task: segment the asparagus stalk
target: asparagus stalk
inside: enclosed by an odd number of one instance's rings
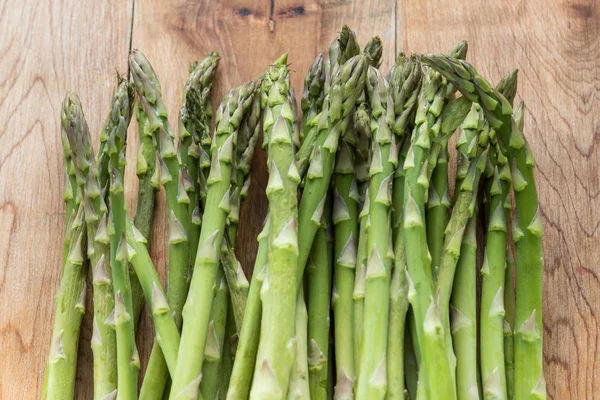
[[[239,341],[231,377],[231,383],[228,389],[227,395],[227,399],[231,400],[240,399],[247,399],[253,374],[260,333],[260,327],[262,312],[262,305],[260,299],[260,295],[265,273],[265,268],[267,263],[268,247],[269,217],[267,217],[263,229],[257,239],[259,244],[249,291],[244,314],[243,322],[239,336]]]
[[[257,352],[253,383],[249,399],[280,399],[286,396],[294,357],[293,351],[294,319],[296,305],[298,243],[297,228],[297,187],[300,181],[300,176],[296,167],[292,132],[296,117],[291,106],[289,72],[287,65],[287,54],[283,54],[267,71],[263,79],[261,91],[261,104],[264,111],[263,118],[263,128],[268,145],[269,181],[266,191],[269,202],[270,226],[268,237],[269,249],[265,280],[260,292],[263,308],[259,346]]]
[[[109,156],[110,180],[109,200],[110,206],[107,223],[110,242],[110,262],[115,300],[114,319],[117,340],[118,396],[123,399],[132,399],[137,398],[137,381],[140,364],[135,342],[131,286],[129,272],[127,244],[125,240],[126,208],[124,189],[125,151],[127,124],[120,123],[113,128],[109,135],[106,147],[106,151]]]
[[[154,150],[158,154],[160,183],[164,186],[167,199],[167,206],[169,214],[169,265],[167,301],[173,312],[176,322],[179,328],[182,322],[182,308],[188,291],[189,247],[189,233],[192,221],[188,221],[188,211],[190,200],[186,189],[194,186],[188,174],[184,173],[180,166],[177,154],[175,150],[172,130],[167,120],[167,113],[163,101],[158,79],[149,62],[140,51],[132,51],[129,60],[133,78],[139,98],[147,118],[148,129],[153,135]],[[159,344],[155,342],[142,388],[142,398],[160,396],[166,382],[167,369],[164,357],[161,353]]]
[[[405,369],[404,362],[406,321],[407,317],[408,304],[408,282],[406,272],[406,263],[404,255],[404,239],[402,230],[398,235],[396,240],[394,265],[392,270],[390,286],[390,311],[387,356],[387,370],[388,390],[386,399],[392,400],[396,399],[401,400],[405,400]]]
[[[194,259],[197,250],[200,231],[201,214],[198,196],[200,189],[199,176],[199,161],[202,136],[209,136],[210,122],[212,114],[209,98],[212,90],[212,85],[220,59],[219,53],[212,51],[201,62],[192,64],[188,78],[183,91],[183,104],[179,116],[179,155],[182,166],[186,167],[193,185],[188,189],[190,202],[188,208],[188,219],[191,223],[189,227],[189,249],[190,260]]]
[[[202,379],[200,383],[200,389],[201,397],[205,399],[216,399],[220,382],[219,377],[222,358],[222,350],[225,344],[225,329],[228,310],[229,295],[226,282],[222,271],[218,271],[218,284],[211,312],[210,320],[208,328],[208,334],[204,348],[204,356],[205,360],[202,370]]]
[[[504,319],[504,355],[507,391],[507,399],[514,399],[515,385],[514,345],[515,311],[516,307],[515,300],[515,265],[511,250],[507,247],[506,254],[506,265],[504,299],[505,316]]]
[[[370,169],[369,200],[369,211],[370,225],[367,232],[368,259],[365,280],[365,310],[363,332],[363,340],[360,360],[361,366],[358,377],[357,397],[371,399],[384,398],[387,390],[386,359],[389,310],[389,285],[394,254],[391,244],[391,224],[389,216],[393,173],[398,161],[395,137],[388,126],[393,120],[393,107],[390,102],[388,83],[374,67],[369,67],[366,84],[372,112],[373,157]]]
[[[490,124],[498,132],[500,141],[508,150],[508,160],[511,167],[512,181],[515,194],[516,222],[513,226],[513,239],[516,243],[517,251],[517,278],[515,352],[515,398],[546,398],[546,388],[543,370],[542,289],[543,260],[541,239],[543,230],[533,170],[535,163],[532,152],[522,136],[522,107],[517,107],[514,113],[508,100],[490,85],[470,64],[440,55],[424,55],[423,59],[455,83],[464,96],[475,101],[479,100]]]
[[[222,102],[218,110],[215,131],[215,139],[213,143],[211,172],[207,179],[208,189],[206,200],[206,209],[210,209],[212,213],[204,213],[202,221],[202,226],[190,289],[184,310],[184,318],[191,322],[183,327],[177,367],[171,390],[171,397],[177,399],[196,398],[198,394],[204,355],[203,351],[207,337],[213,300],[213,288],[217,283],[218,262],[230,201],[230,184],[232,171],[231,167],[234,148],[234,139],[244,114],[250,105],[254,94],[254,83],[250,82],[238,86],[231,90]]]
[[[368,246],[367,241],[369,225],[369,190],[367,186],[364,197],[365,198],[362,210],[359,216],[359,235],[354,286],[353,291],[353,314],[354,346],[355,376],[359,375],[361,363],[361,351],[363,338],[364,316],[364,303],[366,291],[366,270],[368,255]],[[346,381],[343,380],[336,385],[336,393],[338,390],[338,386],[341,393],[348,393],[350,397],[354,383],[350,380]],[[349,384],[350,390],[343,387]],[[353,398],[344,396],[340,398]]]
[[[313,382],[309,382],[309,377],[311,373],[309,369],[308,347],[307,345],[308,341],[309,317],[307,313],[306,304],[304,298],[304,287],[300,287],[296,301],[295,322],[295,337],[294,341],[295,353],[295,361],[291,368],[290,381],[287,397],[288,400],[296,399],[298,400],[315,398],[311,395]]]
[[[353,310],[353,295],[355,275],[358,232],[358,207],[360,199],[354,172],[353,152],[347,142],[343,140],[338,151],[334,174],[333,193],[333,221],[335,229],[334,240],[334,258],[335,262],[334,275],[334,294],[332,303],[335,323],[334,330],[336,353],[336,398],[345,398],[352,393],[354,382],[356,378],[355,368]],[[318,232],[313,245],[313,255],[316,251],[321,239]]]
[[[476,251],[477,247],[476,234],[477,219],[475,214],[468,222],[463,239],[453,287],[451,303],[452,319],[452,341],[457,361],[456,373],[457,399],[480,399],[480,391],[477,364],[477,344],[476,303],[477,298],[476,277]]]
[[[69,196],[65,196],[67,205],[67,213],[70,214],[65,235],[71,237],[64,242],[68,244],[67,255],[63,261],[60,287],[55,299],[55,316],[47,368],[47,383],[41,395],[49,399],[73,398],[76,369],[79,334],[82,318],[85,311],[85,283],[87,271],[85,262],[86,242],[86,225],[84,219],[84,206],[81,202],[83,180],[85,176],[83,171],[76,172],[89,161],[90,154],[85,152],[91,150],[88,128],[79,99],[75,93],[68,93],[63,103],[63,109],[61,117],[61,129],[63,136],[63,146],[66,154],[68,149],[70,156],[65,161],[65,166],[69,171],[68,182],[64,183],[76,191]]]
[[[232,311],[228,311],[227,316],[227,320],[225,328],[225,335],[226,341],[224,344],[222,354],[222,361],[220,371],[220,376],[218,398],[220,400],[225,400],[226,398],[228,389],[230,385],[234,359],[238,340],[239,330],[238,332]],[[229,310],[233,309],[230,301],[229,306]]]
[[[421,358],[418,396],[430,399],[456,399],[453,379],[452,366],[445,355],[443,329],[434,295],[433,279],[429,252],[426,239],[425,214],[426,190],[429,184],[428,175],[428,154],[431,147],[431,137],[439,125],[438,115],[443,104],[444,88],[439,75],[426,73],[420,92],[414,130],[411,143],[404,165],[405,175],[405,200],[403,218],[405,241],[405,253],[409,275],[409,301],[414,312],[420,358]]]
[[[426,221],[428,244],[432,259],[432,265],[434,269],[439,266],[443,249],[444,231],[449,221],[450,217],[451,202],[448,190],[448,163],[449,155],[447,147],[448,141],[444,139],[439,141],[441,147],[434,167],[432,171],[431,184],[429,188],[429,195],[426,212]],[[450,56],[460,59],[464,59],[466,55],[468,48],[467,42],[461,41],[450,51]],[[453,98],[456,88],[452,85],[447,85],[447,98]]]
[[[309,348],[308,366],[310,389],[310,398],[316,400],[325,400],[327,396],[328,363],[332,361],[328,359],[329,355],[330,321],[330,300],[332,296],[331,289],[333,265],[333,241],[331,200],[327,199],[322,218],[322,226],[318,229],[311,252],[311,257],[307,271],[308,293],[308,340],[299,335],[300,327],[296,326],[296,341],[304,339],[303,345],[307,343]],[[339,292],[333,292],[333,299],[334,308],[339,298]],[[351,293],[353,281],[353,270],[349,280]],[[346,349],[351,353],[352,349],[351,345]],[[337,213],[334,218],[341,218]],[[301,366],[298,359],[296,365]]]
[[[391,219],[392,235],[394,243],[395,256],[390,285],[390,315],[388,339],[387,370],[388,388],[387,399],[403,399],[405,395],[404,374],[404,346],[405,342],[404,338],[408,307],[408,286],[404,245],[404,235],[402,222],[404,207],[404,189],[405,179],[404,164],[410,143],[410,138],[405,136],[414,126],[415,98],[410,96],[411,92],[407,92],[403,82],[405,78],[403,68],[406,61],[405,56],[401,54],[391,73],[391,95],[394,112],[394,133],[399,137],[397,146],[398,158],[398,164],[394,173],[392,189]],[[413,91],[417,91],[420,85],[421,75],[418,69]]]
[[[507,160],[497,146],[494,153],[493,171],[487,186],[488,190],[489,212],[484,264],[481,270],[482,280],[481,308],[480,319],[481,373],[484,396],[500,399],[507,399],[507,392],[504,355],[504,291],[506,260],[507,232],[507,215],[510,211],[510,200],[509,195],[511,175]]]
[[[108,165],[104,162],[110,157],[103,151],[90,165],[85,186],[85,215],[87,228],[88,256],[93,269],[94,305],[94,315],[93,336],[91,344],[94,358],[94,398],[101,399],[117,392],[117,373],[116,336],[114,328],[106,323],[115,306],[113,289],[111,283],[112,274],[110,260],[109,239],[107,229],[107,208],[101,188],[106,187],[109,177],[99,169],[106,170]],[[128,126],[132,116],[134,97],[133,87],[122,79],[118,84],[102,134],[108,138],[111,132],[121,124]]]
[[[234,317],[235,330],[240,333],[244,317],[244,313],[249,293],[250,284],[247,279],[240,263],[235,255],[232,246],[223,241],[221,248],[221,255],[220,262],[223,268],[228,287],[231,305],[231,311]]]
[[[302,128],[300,137],[302,144],[306,143],[314,146],[314,139],[317,133],[317,128],[318,116],[321,110],[324,98],[324,92],[323,90],[325,77],[324,62],[324,58],[323,53],[319,53],[311,65],[304,80],[304,88],[301,102],[302,116]],[[297,157],[297,164],[303,157],[308,158],[313,149],[309,147],[303,156],[299,150]]]
[[[330,91],[326,97],[324,109],[319,126],[319,132],[305,183],[304,194],[300,202],[298,213],[299,217],[298,226],[299,248],[297,280],[301,279],[320,220],[327,192],[333,171],[338,142],[340,136],[349,122],[350,113],[356,102],[364,84],[366,61],[366,56],[360,55],[352,58],[340,67],[338,73],[333,77]]]

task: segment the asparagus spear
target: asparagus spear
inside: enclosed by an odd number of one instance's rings
[[[389,324],[387,366],[388,392],[386,396],[390,399],[404,399],[404,336],[408,307],[408,282],[406,276],[406,264],[404,248],[404,236],[402,223],[404,207],[404,186],[405,182],[404,161],[407,155],[410,139],[406,134],[411,131],[414,121],[414,114],[416,107],[416,96],[411,95],[418,91],[421,82],[421,71],[417,68],[412,90],[410,86],[405,86],[405,65],[407,61],[404,54],[401,54],[392,70],[390,81],[394,120],[393,129],[398,138],[397,150],[398,154],[398,164],[394,173],[392,189],[391,222],[395,256],[390,285],[390,319]]]
[[[231,377],[231,383],[228,389],[227,399],[231,400],[240,399],[247,399],[249,394],[259,340],[262,311],[262,305],[260,299],[260,295],[265,273],[265,268],[267,263],[268,247],[269,217],[267,216],[263,229],[257,239],[259,244],[249,291],[244,314],[243,322],[239,336],[239,341]]]
[[[150,309],[152,318],[157,334],[157,341],[161,348],[170,371],[174,373],[175,368],[177,361],[177,356],[180,340],[179,332],[176,324],[172,316],[172,311],[169,306],[159,278],[146,247],[146,240],[141,233],[128,218],[126,229],[126,239],[129,251],[128,255],[130,261],[133,266],[140,281],[146,301]]]
[[[444,230],[449,221],[450,217],[451,202],[448,190],[448,163],[449,155],[447,147],[448,141],[443,138],[440,142],[440,148],[435,167],[433,168],[426,212],[426,220],[428,244],[432,259],[432,265],[434,269],[439,265],[443,248]],[[467,41],[461,41],[449,52],[450,56],[460,59],[464,59],[468,49]],[[448,85],[447,89],[446,98],[453,99],[456,88],[452,85]]]
[[[294,332],[294,318],[296,305],[298,240],[297,231],[297,188],[300,178],[295,161],[292,132],[296,117],[293,112],[290,97],[289,71],[286,64],[288,54],[284,54],[266,72],[263,79],[261,91],[261,104],[264,111],[263,118],[263,127],[268,146],[269,180],[266,191],[269,202],[270,220],[268,262],[265,279],[261,289],[261,298],[263,306],[259,347],[258,348],[250,399],[279,399],[284,397],[287,392],[293,360],[292,339]]]
[[[202,370],[202,379],[200,383],[200,396],[205,399],[216,399],[220,381],[219,378],[222,352],[225,342],[225,329],[228,310],[229,295],[223,271],[219,270],[217,274],[218,284],[212,308],[204,352],[205,361]]]
[[[237,86],[228,93],[218,109],[212,153],[212,164],[210,174],[207,179],[208,189],[206,200],[206,209],[210,209],[212,213],[204,213],[202,221],[202,226],[190,289],[184,310],[184,318],[191,322],[183,327],[177,367],[171,390],[171,398],[194,398],[198,396],[203,360],[203,351],[207,335],[213,299],[213,288],[217,283],[218,263],[226,219],[229,212],[230,196],[231,166],[234,148],[234,139],[244,114],[250,105],[254,94],[254,83],[250,82]]]
[[[61,128],[65,153],[69,152],[70,156],[65,161],[65,167],[70,171],[66,184],[76,191],[67,197],[67,212],[70,216],[65,235],[69,235],[67,255],[63,261],[60,287],[55,299],[55,316],[47,369],[47,382],[43,395],[48,399],[73,398],[75,380],[79,334],[82,318],[85,311],[85,283],[87,270],[85,262],[86,242],[86,225],[84,219],[84,206],[81,202],[83,180],[85,176],[83,171],[77,172],[78,168],[85,167],[91,155],[84,152],[92,150],[89,144],[89,133],[79,99],[75,93],[68,93],[62,105]]]
[[[333,263],[333,236],[331,200],[327,199],[325,204],[321,225],[316,234],[307,271],[308,293],[308,341],[305,340],[309,348],[308,366],[310,389],[310,398],[316,400],[325,400],[327,396],[328,363],[334,360],[329,360],[330,306]],[[339,299],[339,293],[333,292],[333,307]],[[302,335],[298,335],[300,328],[296,325],[297,341],[302,339]],[[351,292],[353,280],[353,273],[349,280]],[[347,350],[351,353],[351,343]],[[337,214],[333,218],[341,218]],[[300,365],[296,359],[296,365]]]
[[[353,152],[347,142],[343,140],[338,151],[334,174],[333,193],[333,202],[334,212],[333,221],[335,229],[334,254],[335,265],[334,272],[334,295],[332,303],[335,323],[334,329],[336,352],[336,369],[337,373],[336,384],[336,397],[345,397],[344,390],[351,392],[356,376],[355,370],[353,312],[353,295],[355,275],[358,229],[358,204],[360,199],[354,173],[354,167]],[[313,247],[313,255],[319,243],[320,236],[316,235]]]
[[[340,67],[339,72],[334,76],[330,90],[326,97],[324,109],[319,126],[319,132],[307,175],[304,190],[305,195],[301,199],[298,212],[299,218],[298,224],[299,250],[297,280],[301,279],[318,226],[325,201],[326,194],[332,175],[339,138],[349,120],[350,112],[354,106],[363,87],[366,62],[366,56],[360,55],[354,57]]]
[[[107,153],[103,151],[90,165],[85,186],[85,215],[87,227],[88,255],[93,270],[94,304],[94,319],[93,336],[91,344],[94,358],[94,397],[100,399],[111,394],[116,394],[117,384],[116,336],[115,331],[106,321],[114,309],[114,296],[110,277],[112,276],[110,260],[109,239],[107,229],[107,208],[101,188],[106,187],[109,177],[99,169],[107,169],[108,164],[104,162],[110,158]],[[104,127],[101,134],[108,138],[111,132],[122,124],[128,126],[132,116],[134,97],[133,87],[124,80],[120,80]]]
[[[440,121],[435,117],[443,104],[444,88],[439,75],[426,73],[419,95],[419,101],[415,121],[416,125],[411,140],[411,144],[404,165],[405,175],[405,198],[403,218],[405,241],[405,252],[409,276],[409,301],[414,312],[420,358],[419,394],[430,399],[445,398],[454,399],[455,394],[452,370],[449,359],[441,355],[445,354],[443,333],[437,305],[434,299],[433,279],[430,258],[426,240],[425,213],[426,190],[429,184],[427,159],[431,144],[432,131],[436,130]]]
[[[507,399],[514,399],[515,385],[514,345],[515,311],[516,307],[515,300],[515,264],[511,250],[507,247],[506,254],[506,265],[504,299],[505,316],[504,319],[504,355],[507,391]]]
[[[480,399],[480,391],[477,364],[477,345],[476,306],[477,295],[476,282],[476,250],[477,246],[476,235],[477,218],[475,214],[469,219],[461,246],[460,256],[456,270],[451,300],[452,322],[452,340],[457,361],[456,373],[457,391],[457,399]]]
[[[295,336],[294,340],[295,356],[295,361],[292,367],[290,378],[290,382],[286,398],[289,400],[296,399],[294,400],[310,399],[314,398],[311,394],[312,389],[309,385],[309,377],[311,373],[309,366],[310,361],[308,357],[308,337],[307,335],[308,331],[309,317],[307,313],[306,304],[304,298],[304,287],[301,287],[298,293],[296,304],[295,317]]]
[[[375,68],[379,68],[381,61],[383,49],[382,42],[379,36],[375,36],[367,42],[363,51],[364,53],[368,55],[369,59],[369,64]]]
[[[490,159],[490,164],[491,169],[487,184],[488,192],[486,199],[489,206],[488,215],[488,229],[486,241],[484,265],[481,270],[482,278],[481,317],[480,336],[481,372],[484,396],[500,399],[507,399],[507,385],[505,369],[504,348],[504,296],[504,291],[507,245],[507,217],[510,212],[511,204],[509,195],[511,175],[506,156],[494,135],[491,139],[492,148]],[[512,104],[516,90],[516,71],[501,81],[498,88]]]
[[[317,133],[316,129],[318,120],[318,115],[321,110],[324,98],[324,92],[323,90],[325,77],[324,64],[324,58],[323,53],[319,53],[311,65],[304,80],[304,89],[301,102],[302,116],[302,127],[300,139],[303,143],[314,144],[314,138]],[[305,157],[308,157],[312,151],[307,149]],[[297,155],[298,163],[301,157],[300,151]]]
[[[393,119],[393,107],[390,102],[388,83],[374,67],[369,67],[366,84],[372,112],[373,157],[370,169],[369,200],[369,212],[370,224],[367,234],[368,257],[366,275],[365,310],[362,347],[360,360],[361,366],[358,377],[357,398],[384,399],[387,390],[386,359],[389,309],[389,282],[393,257],[393,249],[391,245],[391,226],[389,216],[389,211],[391,204],[391,188],[394,169],[398,162],[395,138],[389,126]]]
[[[515,194],[516,222],[513,226],[513,239],[516,243],[517,251],[517,280],[515,354],[515,398],[546,397],[546,387],[543,372],[542,291],[542,278],[543,260],[541,240],[543,229],[533,171],[535,164],[532,152],[522,136],[522,106],[516,108],[514,113],[507,99],[491,86],[470,64],[440,55],[424,55],[423,59],[455,83],[464,96],[480,102],[490,124],[498,132],[500,141],[508,150],[508,160],[511,167],[512,181]]]
[[[182,310],[188,287],[189,247],[189,234],[191,223],[188,219],[188,208],[190,201],[186,188],[193,186],[188,174],[182,172],[174,145],[173,133],[167,119],[167,113],[163,102],[158,79],[149,62],[141,52],[133,51],[129,58],[133,78],[139,98],[147,118],[148,129],[153,135],[154,150],[158,154],[160,183],[164,186],[167,197],[167,206],[169,214],[169,264],[167,302],[173,311],[176,323],[180,328],[182,321]],[[155,342],[149,363],[149,367],[146,372],[141,394],[143,398],[150,396],[160,396],[166,381],[167,368],[159,344]]]
[[[202,137],[209,135],[210,123],[212,113],[209,99],[212,89],[213,82],[220,59],[219,53],[212,51],[201,62],[192,64],[188,78],[183,91],[183,104],[179,116],[179,155],[182,166],[186,167],[193,185],[188,189],[190,201],[188,208],[188,221],[191,221],[189,232],[190,260],[194,258],[197,250],[200,231],[201,214],[198,196],[200,186],[198,174],[200,152]]]

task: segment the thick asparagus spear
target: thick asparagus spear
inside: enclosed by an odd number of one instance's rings
[[[322,225],[318,230],[315,238],[307,271],[308,293],[308,346],[309,355],[308,360],[310,391],[310,398],[316,400],[325,400],[327,396],[328,363],[334,361],[328,359],[329,355],[330,321],[330,301],[332,297],[331,289],[333,265],[332,255],[333,251],[333,235],[331,202],[330,197],[325,203],[322,220]],[[337,303],[339,292],[333,292],[333,303]],[[352,291],[353,273],[350,279],[350,296]],[[302,337],[297,335],[297,341]],[[347,350],[352,351],[351,345]],[[333,217],[340,218],[339,214]],[[296,332],[300,330],[297,325]]]
[[[457,392],[457,399],[475,399],[480,398],[480,391],[477,363],[477,349],[476,302],[477,298],[476,277],[476,250],[477,246],[476,233],[477,220],[475,215],[468,221],[461,247],[460,256],[456,270],[451,302],[452,320],[452,341],[457,360],[456,372]]]
[[[202,226],[190,289],[183,314],[190,323],[185,325],[182,334],[177,366],[171,390],[171,397],[177,399],[197,398],[198,394],[203,360],[203,350],[205,345],[213,300],[213,288],[217,283],[218,263],[226,219],[229,212],[230,196],[231,167],[234,148],[234,139],[244,114],[251,104],[254,93],[254,82],[249,82],[238,86],[231,90],[222,102],[217,112],[210,174],[207,179],[208,189],[205,208],[212,211],[203,215]]]
[[[86,248],[86,225],[84,219],[84,206],[81,202],[83,191],[82,187],[85,177],[82,171],[76,172],[89,161],[90,154],[84,153],[91,150],[89,132],[79,99],[75,93],[68,93],[63,103],[63,109],[61,117],[61,128],[65,153],[69,152],[69,158],[65,160],[65,166],[69,171],[66,186],[72,187],[71,195],[65,197],[67,204],[67,211],[70,215],[65,234],[69,236],[68,247],[62,269],[60,287],[55,299],[55,316],[47,369],[47,383],[41,395],[49,399],[73,398],[75,380],[79,334],[82,318],[85,311],[85,284],[87,269],[85,262]],[[76,168],[77,158],[79,158],[79,168]]]
[[[255,367],[253,384],[250,393],[250,399],[281,399],[287,394],[290,373],[294,358],[292,343],[294,332],[294,318],[296,306],[298,241],[297,230],[297,187],[300,181],[300,176],[296,167],[292,132],[296,119],[291,105],[289,72],[286,53],[265,72],[261,90],[261,104],[263,108],[263,128],[268,145],[269,181],[266,191],[269,202],[270,226],[268,237],[269,246],[267,266],[261,292],[263,308],[260,338]]]
[[[361,366],[358,377],[357,397],[361,399],[384,399],[387,389],[386,360],[389,308],[389,285],[394,254],[391,244],[391,224],[389,216],[393,173],[398,161],[395,137],[390,128],[394,118],[394,112],[389,93],[389,84],[375,68],[369,67],[366,82],[366,87],[372,111],[373,155],[370,171],[369,197],[369,212],[370,224],[367,234],[368,257],[366,274],[365,311],[363,331],[363,340],[360,359]]]
[[[101,168],[106,170],[108,165],[104,161],[109,159],[108,153],[102,152],[90,165],[85,188],[85,212],[88,240],[88,256],[93,269],[94,305],[94,319],[93,336],[91,344],[94,358],[94,398],[101,399],[111,394],[116,394],[117,384],[116,336],[114,328],[106,322],[114,308],[114,296],[111,280],[112,273],[110,261],[109,240],[107,229],[107,208],[101,188],[107,187],[108,175],[100,171]],[[133,87],[124,80],[120,80],[102,133],[108,138],[111,132],[121,124],[128,126],[132,116],[133,110],[134,94]]]
[[[424,55],[423,59],[454,83],[463,94],[474,101],[479,101],[491,126],[498,132],[501,143],[507,147],[509,164],[511,168],[513,186],[515,194],[516,222],[513,226],[513,239],[516,243],[517,251],[517,280],[515,351],[515,398],[546,398],[546,387],[543,372],[542,288],[543,255],[541,238],[543,230],[533,170],[535,165],[532,152],[522,136],[522,107],[517,107],[514,113],[508,100],[490,85],[470,64],[441,55]]]

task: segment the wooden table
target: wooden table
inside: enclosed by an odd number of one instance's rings
[[[305,72],[317,52],[325,50],[343,24],[351,25],[363,45],[372,35],[380,35],[384,44],[383,69],[387,71],[397,52],[443,52],[462,38],[470,41],[469,59],[494,82],[513,68],[520,68],[519,98],[526,100],[526,135],[536,155],[538,183],[545,229],[544,321],[546,373],[549,399],[600,399],[600,268],[599,146],[600,124],[600,5],[590,0],[543,0],[491,2],[482,0],[427,1],[247,0],[137,0],[133,0],[77,1],[1,0],[0,9],[0,259],[0,399],[35,398],[40,391],[50,339],[54,295],[58,286],[64,222],[62,155],[59,133],[60,104],[67,90],[79,92],[95,140],[105,117],[117,72],[126,73],[129,44],[147,54],[160,78],[171,119],[176,115],[189,64],[215,48],[222,56],[214,98],[217,103],[227,88],[258,75],[282,52],[289,51],[294,86],[299,93]],[[256,236],[266,206],[263,193],[266,178],[263,155],[256,158],[251,198],[244,206],[240,257],[245,266],[251,265]],[[78,398],[91,398],[91,322],[87,318],[82,331]],[[166,254],[164,193],[159,196],[152,256],[163,274]],[[146,318],[140,336],[142,358],[149,354],[151,326]],[[137,188],[133,168],[127,170],[127,193],[131,210]],[[138,135],[131,134],[128,156],[130,165],[134,165]]]

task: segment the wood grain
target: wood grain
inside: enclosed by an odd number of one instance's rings
[[[158,72],[173,127],[189,63],[216,49],[222,57],[213,98],[215,108],[227,89],[262,72],[280,54],[289,50],[293,85],[300,94],[303,76],[317,53],[326,50],[344,23],[356,30],[361,45],[376,34],[384,40],[384,71],[388,70],[397,51],[444,52],[462,38],[470,42],[469,60],[494,82],[514,68],[520,68],[519,98],[526,101],[526,134],[538,162],[537,176],[545,229],[544,319],[546,374],[550,399],[600,399],[600,352],[598,319],[600,315],[600,273],[596,263],[600,256],[599,176],[600,96],[600,7],[592,0],[539,0],[503,2],[433,0],[429,2],[360,0],[160,0],[135,0],[135,16],[131,14],[132,1],[79,2],[71,0],[49,2],[0,0],[0,89],[3,95],[0,99],[0,305],[0,399],[35,398],[40,390],[50,338],[53,310],[53,296],[58,286],[64,213],[62,198],[62,154],[59,135],[60,104],[67,89],[79,92],[95,140],[108,108],[116,70],[126,72],[129,37],[133,21],[133,46],[144,52]],[[252,269],[257,235],[266,211],[264,154],[260,151],[254,161],[250,196],[243,206],[238,255],[246,270]],[[167,253],[165,203],[162,191],[158,196],[152,255],[163,278]],[[89,349],[89,317],[83,329],[78,380],[78,398],[91,398],[91,353]],[[148,355],[153,331],[147,316],[138,337],[142,358]],[[132,167],[126,174],[129,205],[134,204],[137,184]],[[129,161],[132,166],[139,142],[133,125],[129,143]]]

